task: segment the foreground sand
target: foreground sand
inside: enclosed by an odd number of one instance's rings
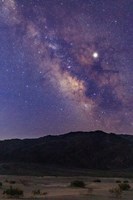
[[[8,196],[3,195],[3,191],[11,186],[14,188],[18,188],[23,190],[24,194],[23,198],[21,199],[36,199],[41,200],[45,199],[50,200],[103,200],[111,200],[118,199],[108,191],[113,187],[117,186],[116,180],[120,180],[122,181],[126,179],[114,178],[100,178],[101,182],[102,183],[96,183],[93,181],[97,178],[83,177],[42,177],[20,176],[7,176],[3,175],[1,176],[0,177],[0,183],[1,181],[3,185],[0,191],[0,200],[3,200],[7,198],[10,199]],[[131,187],[131,189],[132,190],[123,192],[122,197],[122,199],[127,200],[133,200],[133,181],[132,179],[128,179],[129,183]],[[81,180],[85,182],[86,184],[86,188],[71,188],[70,186],[70,182],[74,180]],[[38,196],[32,193],[36,190],[40,190],[40,194]],[[19,198],[15,198],[13,199],[17,199]]]

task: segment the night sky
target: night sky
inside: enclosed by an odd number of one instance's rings
[[[66,133],[72,131],[82,131],[101,130],[109,132],[129,134],[133,134],[133,0],[0,0],[0,139],[9,138],[23,138],[38,137],[49,134],[57,134]]]

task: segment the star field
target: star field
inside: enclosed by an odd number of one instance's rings
[[[133,17],[132,12],[133,4],[133,0],[118,0],[114,1],[106,0],[0,0],[0,101],[0,121],[1,139],[6,138],[14,138],[37,137],[49,134],[59,134],[71,131],[89,131],[98,129],[109,132],[132,134],[133,128],[133,72],[132,68],[133,60],[132,54],[133,50],[133,27],[132,23]]]

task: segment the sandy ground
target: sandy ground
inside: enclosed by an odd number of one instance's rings
[[[3,195],[3,191],[11,186],[14,188],[18,188],[24,191],[24,196],[18,199],[31,199],[36,199],[41,200],[45,199],[50,200],[103,200],[112,200],[117,199],[116,197],[109,192],[109,190],[113,187],[117,186],[116,180],[120,180],[122,181],[126,179],[114,178],[100,178],[101,182],[102,183],[96,183],[93,181],[97,178],[83,177],[47,177],[15,176],[7,176],[3,175],[1,176],[0,177],[0,182],[2,182],[2,187],[0,190],[0,200],[9,199],[11,198],[8,196]],[[133,200],[133,180],[129,179],[128,180],[131,187],[131,190],[123,192],[122,197],[123,200]],[[74,188],[70,187],[70,183],[75,180],[81,180],[85,182],[87,187],[83,188]],[[34,195],[33,192],[35,190],[40,190],[40,194],[38,195]],[[18,198],[13,198],[17,200]],[[11,182],[14,181],[15,183]],[[87,189],[90,188],[92,189]]]

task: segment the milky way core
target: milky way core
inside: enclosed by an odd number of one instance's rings
[[[106,0],[0,0],[0,101],[0,121],[1,139],[6,138],[12,138],[37,137],[49,134],[59,134],[71,131],[82,131],[101,130],[109,132],[132,134],[133,130],[133,69],[132,71],[133,59],[132,55],[133,49],[132,43],[133,39],[132,10],[133,0],[118,0],[114,1]]]

